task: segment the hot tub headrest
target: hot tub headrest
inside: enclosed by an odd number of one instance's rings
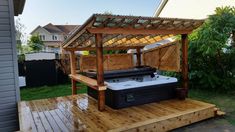
[[[156,69],[148,66],[140,66],[142,67],[137,67],[123,70],[119,70],[105,71],[104,74],[104,79],[118,78],[121,77],[138,76],[136,75],[152,75],[155,71],[156,73]],[[96,78],[97,76],[96,72],[94,71],[89,71],[82,73],[87,76],[92,78]]]

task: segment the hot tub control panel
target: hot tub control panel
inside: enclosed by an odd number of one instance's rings
[[[126,97],[126,102],[131,102],[135,101],[134,94],[127,94]]]

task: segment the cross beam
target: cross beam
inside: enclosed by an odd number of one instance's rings
[[[143,29],[127,28],[110,28],[107,27],[103,28],[87,28],[87,31],[94,34],[100,33],[105,34],[124,34],[129,35],[127,34],[136,35],[154,35],[159,34],[163,35],[174,34],[188,34],[192,32],[192,30],[191,29],[185,30],[169,30],[153,29]]]

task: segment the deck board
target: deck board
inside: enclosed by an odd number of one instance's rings
[[[47,119],[50,124],[51,127],[53,131],[59,131],[57,132],[62,131],[56,122],[54,118],[50,112],[49,111],[51,110],[49,110],[47,105],[44,100],[39,100],[39,105],[38,105],[44,113]],[[43,107],[40,107],[41,106]]]
[[[102,112],[98,111],[97,106],[97,101],[86,94],[79,94],[81,95],[76,95],[61,97],[47,99],[28,101],[23,101],[18,104],[19,110],[20,127],[20,131],[63,131],[67,132],[72,131],[88,131],[92,132],[94,131],[98,132],[107,131],[150,131],[148,130],[166,131],[170,130],[215,116],[215,105],[199,101],[188,99],[183,101],[179,100],[170,100],[158,102],[116,110],[106,106],[105,110]]]
[[[44,111],[43,109],[42,111],[43,107],[36,107],[41,105],[37,103],[39,102],[38,101],[34,101],[36,102],[33,102],[33,104],[35,108],[36,111],[38,111],[38,115],[40,118],[41,122],[44,127],[45,131],[52,131],[52,129],[50,123],[50,121],[49,123],[44,113]]]

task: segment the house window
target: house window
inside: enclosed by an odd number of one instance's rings
[[[58,39],[56,35],[53,35],[52,38],[54,40],[58,40]]]
[[[45,35],[39,35],[40,40],[45,40]]]

